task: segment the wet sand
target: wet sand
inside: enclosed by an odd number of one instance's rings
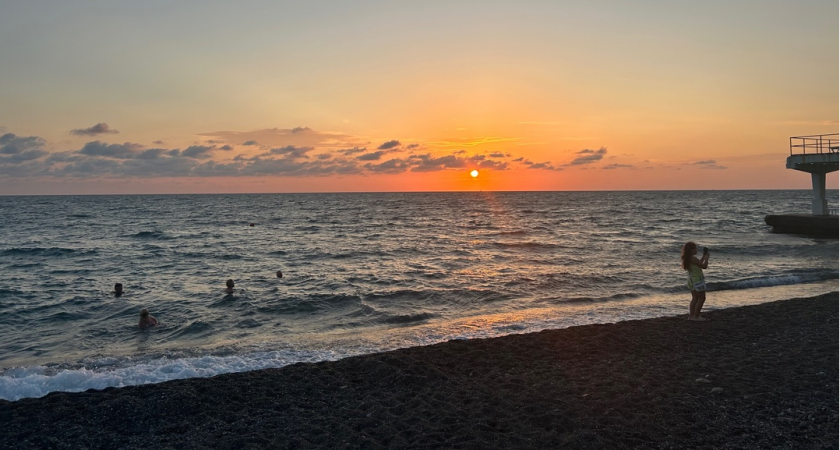
[[[456,341],[316,364],[298,364],[282,368],[83,393],[53,393],[42,398],[0,403],[0,448],[373,448],[472,449],[515,448],[738,448],[838,448],[838,293],[820,296],[707,312],[708,322],[689,322],[684,316],[584,326],[483,340]]]

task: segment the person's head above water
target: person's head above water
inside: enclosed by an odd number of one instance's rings
[[[226,282],[226,286],[229,288],[233,288],[235,285],[233,280],[232,279],[228,279]]]
[[[123,287],[122,283],[116,283],[114,287],[114,294],[117,296],[121,296],[123,293]]]
[[[282,271],[279,271],[279,269],[276,273],[277,278],[282,278],[283,276]]]
[[[142,318],[146,318],[149,316],[149,312],[147,308],[143,308],[140,312],[140,317]]]

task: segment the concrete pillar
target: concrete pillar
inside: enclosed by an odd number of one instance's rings
[[[813,190],[812,209],[812,213],[815,215],[826,215],[828,212],[828,206],[826,198],[826,173],[821,173],[811,172]]]

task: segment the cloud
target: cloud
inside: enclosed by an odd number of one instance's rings
[[[424,153],[383,161],[384,155],[403,150],[401,145],[385,143],[388,148],[369,152],[365,146],[321,148],[314,146],[288,145],[271,148],[260,155],[238,154],[232,157],[223,154],[236,148],[228,143],[221,146],[195,144],[184,149],[159,147],[149,148],[137,143],[109,143],[97,140],[88,142],[78,149],[48,153],[45,149],[46,142],[38,136],[21,137],[8,132],[0,137],[0,175],[14,176],[91,177],[144,177],[282,176],[286,177],[358,174],[392,174],[409,172],[427,172],[473,168],[497,170],[508,170],[509,161],[491,158],[484,154],[469,154],[462,150],[444,154]],[[311,130],[302,130],[297,133],[317,133]],[[223,160],[213,159],[217,151]]]
[[[159,145],[163,145],[165,144],[164,141],[160,140],[155,140],[157,141],[153,141],[153,144]]]
[[[287,158],[293,159],[298,158],[307,158],[309,157],[305,154],[315,149],[312,147],[297,147],[290,145],[278,148],[274,148],[270,150],[270,154],[277,155],[282,155]]]
[[[99,123],[91,127],[71,130],[73,131],[69,132],[74,135],[85,136],[94,136],[102,134],[116,134],[120,131],[113,129],[111,129],[107,123]]]
[[[552,166],[550,162],[544,162],[542,163],[532,163],[529,165],[529,169],[544,169],[553,170],[554,167]]]
[[[416,143],[413,143],[408,145],[407,144],[406,149],[412,150],[410,149],[413,149],[418,148],[420,145]]]
[[[379,151],[375,152],[369,153],[356,157],[357,160],[362,161],[375,161],[380,159],[386,152],[382,151]]]
[[[353,147],[353,148],[337,150],[334,152],[348,155],[352,155],[358,153],[362,153],[366,151],[365,147],[360,148],[358,147]]]
[[[617,164],[610,164],[603,167],[601,169],[608,170],[623,168],[635,168],[635,166],[631,165],[623,164],[619,164],[615,163]]]
[[[508,157],[511,155],[498,152],[493,153],[489,154],[490,157],[499,158]]]
[[[536,163],[523,157],[512,160],[514,162],[519,162],[523,165],[525,165],[527,169],[535,169],[546,170],[559,171],[564,168],[555,166],[549,161],[538,163]]]
[[[7,155],[15,155],[34,150],[41,150],[47,143],[41,138],[36,136],[20,137],[17,136],[12,133],[6,133],[0,137],[0,154]]]
[[[705,160],[697,161],[692,163],[688,163],[688,165],[702,166],[701,169],[716,170],[723,170],[728,168],[717,164],[715,160]]]
[[[424,155],[411,155],[408,159],[409,164],[413,166],[411,170],[413,172],[428,172],[449,169],[461,169],[467,167],[465,160],[454,155],[449,155],[435,158],[430,155],[432,154],[426,154]]]
[[[411,167],[405,159],[392,159],[380,164],[374,164],[370,163],[363,165],[364,169],[370,172],[377,173],[391,174],[402,173],[409,169]]]
[[[108,144],[98,141],[93,141],[88,143],[77,153],[90,156],[99,156],[118,159],[130,159],[135,157],[144,147],[140,144],[131,143],[117,144]]]
[[[191,146],[181,152],[181,155],[186,157],[198,159],[206,159],[212,157],[211,153],[214,147],[202,146]]]
[[[397,140],[392,140],[384,143],[380,145],[377,149],[380,150],[386,150],[391,149],[397,147],[401,145],[399,141]]]
[[[454,138],[451,138],[438,141],[429,142],[429,144],[440,147],[472,147],[480,145],[497,143],[518,141],[521,138],[510,138],[489,136],[491,137]]]
[[[258,145],[258,142],[254,140],[249,140],[242,143],[243,146],[254,146]]]
[[[296,127],[288,129],[274,128],[243,132],[235,131],[219,131],[199,134],[214,141],[213,143],[238,145],[242,142],[255,141],[266,147],[281,147],[289,145],[299,146],[312,146],[320,149],[333,148],[340,148],[363,147],[370,143],[366,138],[333,132],[326,132],[314,130],[308,127]]]
[[[602,147],[598,150],[585,149],[575,153],[582,155],[578,157],[571,161],[568,165],[581,165],[594,163],[603,159],[607,152],[607,148]]]

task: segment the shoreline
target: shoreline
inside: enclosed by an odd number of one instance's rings
[[[628,448],[641,446],[659,448],[836,448],[838,441],[838,292],[822,295],[705,312],[708,322],[695,323],[678,316],[589,325],[483,339],[462,340],[316,363],[299,363],[279,368],[77,393],[54,392],[42,397],[0,402],[0,447],[37,448],[53,447],[136,448],[158,445],[168,448],[561,448]]]

